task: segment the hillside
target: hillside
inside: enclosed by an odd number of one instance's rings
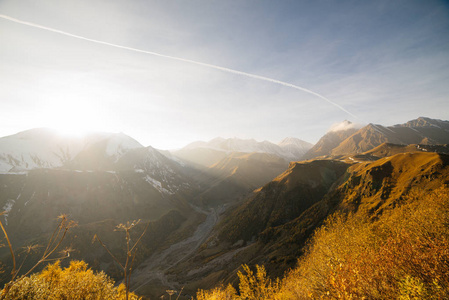
[[[393,155],[373,162],[354,163],[350,164],[331,160],[318,160],[305,163],[291,164],[289,169],[275,180],[265,186],[241,206],[227,215],[217,227],[212,237],[202,247],[195,257],[172,270],[172,274],[178,274],[175,278],[194,289],[198,287],[210,287],[221,280],[234,283],[236,273],[241,264],[263,264],[270,275],[281,276],[285,270],[295,266],[297,258],[304,253],[307,240],[315,230],[321,226],[326,218],[336,212],[364,212],[376,217],[386,210],[393,209],[402,203],[408,194],[415,188],[428,191],[435,190],[449,183],[449,155],[434,153],[421,153],[417,152]],[[186,275],[180,275],[179,269],[190,269]]]
[[[237,200],[270,181],[287,168],[288,164],[285,160],[274,155],[263,153],[232,153],[210,167],[207,172],[213,176],[208,184],[210,186],[202,193],[197,197],[202,204],[217,205],[231,203]]]
[[[334,148],[338,147],[345,139],[349,137],[357,131],[357,129],[352,127],[347,128],[343,127],[336,130],[327,132],[309,151],[304,154],[303,159],[310,159],[322,156],[329,155]]]
[[[200,300],[227,299],[289,299],[447,299],[449,295],[448,239],[449,235],[448,219],[449,213],[449,188],[444,187],[431,191],[416,190],[404,199],[400,206],[392,207],[374,218],[365,212],[347,213],[337,212],[329,216],[321,227],[317,229],[309,241],[305,253],[302,254],[295,267],[276,280],[268,277],[264,266],[258,265],[252,268],[245,264],[238,272],[238,294],[235,286],[222,284],[210,290],[199,290],[196,298]]]

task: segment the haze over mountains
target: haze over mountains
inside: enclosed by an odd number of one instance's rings
[[[6,213],[1,217],[17,248],[32,243],[41,243],[50,233],[59,214],[66,213],[80,225],[69,234],[65,245],[77,249],[72,258],[86,260],[94,269],[103,270],[118,280],[121,276],[114,262],[100,246],[89,243],[94,233],[101,234],[117,253],[122,251],[122,240],[112,232],[118,223],[138,219],[152,223],[143,241],[131,285],[142,295],[160,297],[166,289],[183,287],[192,295],[199,288],[210,288],[221,282],[234,282],[237,271],[242,263],[265,265],[270,275],[281,276],[286,270],[295,266],[298,257],[304,254],[306,241],[331,213],[338,211],[365,211],[374,216],[397,206],[413,189],[432,190],[449,185],[449,121],[420,118],[394,126],[370,125],[361,127],[346,121],[334,127],[313,146],[296,138],[288,138],[277,144],[265,141],[217,138],[207,142],[195,142],[171,153],[144,146],[125,134],[94,134],[81,138],[66,138],[45,129],[33,129],[0,139],[0,205]],[[0,247],[0,257],[8,264],[8,250]]]
[[[199,164],[208,167],[214,164],[231,152],[250,153],[263,153],[272,154],[282,158],[288,161],[299,160],[313,145],[299,139],[289,137],[291,138],[286,138],[277,144],[272,143],[268,141],[258,142],[253,139],[249,139],[245,140],[236,138],[231,138],[227,139],[221,138],[216,138],[208,142],[200,141],[194,142],[177,151],[174,151],[174,155],[191,162]]]
[[[49,168],[60,167],[76,158],[82,160],[83,153],[92,152],[102,153],[113,161],[115,161],[128,150],[143,147],[142,145],[132,138],[121,133],[117,134],[109,133],[95,133],[87,135],[83,137],[70,137],[59,134],[52,130],[44,128],[32,129],[9,136],[0,138],[0,172],[7,172],[29,170],[37,168]]]

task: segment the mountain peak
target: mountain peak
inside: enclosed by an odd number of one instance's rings
[[[449,130],[449,121],[445,121],[437,119],[433,119],[426,117],[419,117],[419,118],[406,122],[408,123],[395,125],[394,127],[405,127],[418,128],[416,127],[422,128],[427,127],[425,128],[434,127]]]
[[[313,145],[312,144],[297,138],[291,137],[287,137],[277,144],[277,145],[281,147],[285,147],[290,145],[294,146],[298,146],[298,147],[310,149]]]
[[[59,134],[58,132],[47,128],[36,128],[20,132],[0,139],[0,172],[11,172],[29,170],[37,168],[51,168],[60,167],[72,161],[82,153],[87,157],[92,156],[85,153],[90,152],[95,152],[98,160],[101,155],[112,157],[116,160],[128,150],[143,147],[139,142],[123,133],[111,133],[99,132],[86,134],[85,136],[68,136]]]

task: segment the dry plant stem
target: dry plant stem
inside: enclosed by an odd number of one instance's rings
[[[56,250],[60,245],[65,237],[66,234],[69,228],[67,226],[64,231],[64,232],[60,238],[58,243],[48,252],[48,248],[50,248],[51,247],[47,247],[47,249],[43,256],[28,272],[24,274],[24,276],[28,276],[33,270],[43,262],[55,260],[58,260],[66,257],[61,257],[53,259],[48,259],[48,257],[56,251]],[[60,226],[60,231],[59,229],[58,234],[55,238],[54,241],[50,241],[49,243],[54,244],[58,237],[61,231],[62,227],[62,221],[59,226]]]
[[[20,266],[17,270],[13,277],[17,276],[18,272],[19,273],[23,266],[29,255],[29,253],[27,253],[27,254],[23,260]]]
[[[93,241],[98,240],[101,245],[114,260],[122,269],[124,274],[124,278],[126,295],[126,299],[129,300],[130,284],[130,280],[132,272],[132,269],[137,251],[136,245],[137,246],[146,232],[148,228],[150,223],[149,222],[140,236],[135,243],[131,246],[130,230],[141,220],[133,222],[130,226],[128,222],[127,226],[121,224],[116,228],[124,229],[125,233],[126,245],[126,258],[124,266],[117,258],[106,246],[97,235],[94,235]]]
[[[144,230],[141,235],[138,239],[134,245],[131,249],[132,252],[134,249],[138,244],[144,235],[148,228],[150,224],[151,223],[147,223],[147,224]]]
[[[115,263],[116,261],[123,270],[124,268],[124,267],[120,262],[110,251],[97,235],[94,235],[94,241],[97,240],[99,241],[101,245],[115,261]]]
[[[67,233],[70,227],[75,224],[71,222],[67,222],[67,218],[66,215],[62,215],[59,217],[61,220],[58,225],[54,231],[40,260],[30,269],[23,275],[20,277],[25,277],[29,275],[34,269],[42,263],[45,262],[63,259],[69,257],[67,256],[50,259],[49,258],[58,248],[61,244]],[[29,253],[26,255],[19,268],[20,269],[16,269],[16,258],[8,235],[1,221],[0,222],[0,226],[2,229],[8,244],[13,262],[13,269],[11,273],[12,276],[10,281],[5,286],[2,296],[3,296],[5,292],[7,293],[13,284],[13,283],[23,266],[25,262],[29,255]],[[6,212],[2,212],[0,216],[4,214]]]
[[[56,239],[60,234],[61,230],[63,226],[62,227],[64,220],[65,222],[65,218],[63,217],[58,225],[53,232],[51,237],[44,252],[44,255],[42,256],[45,256],[52,245]],[[58,232],[56,236],[55,238],[55,235],[56,232]]]
[[[13,281],[16,275],[16,261],[13,249],[12,248],[12,244],[11,246],[10,240],[6,231],[1,221],[0,220],[0,225],[2,229],[6,239],[7,240],[10,251],[12,257],[13,263],[13,269],[11,273],[13,277],[13,280],[12,278]],[[0,215],[0,216],[4,214],[6,212],[2,212]]]
[[[184,285],[179,292],[177,297],[176,300],[178,300],[181,294],[183,289],[184,289]]]
[[[134,252],[133,255],[130,266],[129,271],[128,279],[127,284],[128,287],[130,287],[130,280],[133,268],[134,260],[135,260],[136,252]]]

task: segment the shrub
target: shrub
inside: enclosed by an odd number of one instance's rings
[[[222,285],[210,290],[199,290],[197,293],[197,300],[229,300],[236,299],[237,295],[236,291],[230,284],[226,287],[222,286]]]
[[[87,300],[92,299],[110,299],[112,300],[125,299],[126,295],[126,290],[124,285],[114,286],[114,282],[104,272],[95,273],[82,261],[71,261],[70,265],[63,269],[60,267],[59,260],[53,264],[49,264],[42,272],[30,275],[29,277],[22,277],[11,283],[9,290],[2,290],[1,299],[72,299],[74,300],[83,299]],[[138,299],[137,295],[130,293],[130,299]]]
[[[244,264],[245,275],[239,272],[240,286],[240,296],[233,292],[227,293],[224,287],[217,288],[209,292],[202,290],[197,299],[374,299],[449,299],[449,190],[442,188],[429,193],[415,191],[399,206],[376,216],[361,212],[347,215],[338,213],[328,218],[323,226],[314,232],[305,255],[300,258],[298,267],[287,273],[282,281],[274,283],[267,278],[263,267],[257,267],[256,275]]]

